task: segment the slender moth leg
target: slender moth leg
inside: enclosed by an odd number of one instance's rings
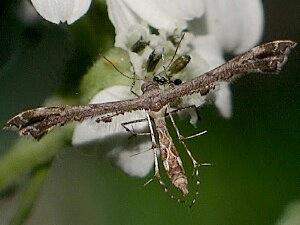
[[[141,136],[150,135],[150,133],[148,132],[138,133],[133,130],[133,128],[131,128],[131,129],[127,127],[127,125],[135,123],[138,123],[147,121],[147,119],[145,118],[141,119],[140,119],[127,122],[123,123],[121,123],[122,127],[128,132],[131,133],[132,136]]]
[[[102,122],[107,123],[112,121],[112,118],[118,115],[120,115],[120,113],[114,113],[114,114],[102,116],[103,117],[99,117],[95,119],[95,122],[98,123]]]
[[[139,95],[135,92],[133,90],[134,87],[136,82],[137,77],[136,74],[134,67],[131,61],[130,62],[131,66],[133,70],[133,82],[132,82],[130,90],[132,94],[133,93],[135,96],[139,97]]]
[[[182,111],[189,109],[194,109],[196,114],[199,120],[200,117],[200,119],[202,118],[198,115],[197,111],[197,107],[195,105],[192,105],[183,107],[173,110],[169,111],[167,117],[168,116],[170,112],[171,113],[173,114],[177,112]]]
[[[168,114],[172,123],[173,127],[174,127],[179,140],[184,147],[192,161],[194,169],[198,167],[199,163],[195,160],[190,151],[187,147],[187,146],[184,141],[185,139],[185,137],[181,135],[178,128],[172,115],[172,112],[168,112]]]
[[[197,107],[195,105],[191,105],[189,106],[183,107],[173,110],[172,110],[167,113],[175,113],[179,111],[182,111],[188,109],[195,108],[193,109],[197,110]]]
[[[141,154],[145,153],[151,150],[153,150],[152,146],[151,148],[148,149],[141,152],[136,153],[131,155],[130,157],[133,157],[138,155]]]
[[[180,133],[178,128],[172,115],[173,112],[181,110],[179,109],[177,110],[173,110],[175,111],[168,112],[168,116],[170,117],[172,124],[176,132],[177,136],[179,140],[182,144],[187,152],[193,163],[194,167],[195,168],[199,166],[208,166],[212,165],[208,163],[203,163],[199,164],[194,158],[191,153],[186,144],[184,141],[185,140],[191,139],[205,134],[208,132],[206,130],[190,136],[185,137]],[[185,109],[190,107],[186,107],[182,109]],[[193,107],[192,105],[191,107]]]
[[[155,168],[154,177],[152,178],[143,185],[145,186],[151,182],[155,178],[157,179],[160,185],[161,185],[165,192],[169,191],[168,190],[165,184],[161,179],[161,177],[159,171],[159,167],[158,160],[157,151],[159,148],[158,143],[157,145],[154,133],[154,130],[152,124],[151,119],[149,115],[150,114],[147,114],[147,118],[150,130],[152,145],[152,147],[154,155],[154,164]]]
[[[199,166],[209,166],[212,164],[206,163],[200,164],[195,160],[187,146],[184,140],[190,139],[204,134],[208,131],[204,131],[187,137],[185,137],[182,135],[181,135],[173,117],[172,114],[172,113],[180,110],[182,109],[178,109],[167,113],[169,116],[173,126],[175,130],[179,140],[184,147],[190,158],[193,164],[193,176],[196,177],[196,188],[195,195],[189,207],[191,208],[194,204],[196,201],[197,197],[199,194],[200,181],[199,172]],[[193,106],[189,106],[184,108],[183,109],[195,107],[194,104]]]

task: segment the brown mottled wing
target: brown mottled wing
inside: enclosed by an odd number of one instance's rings
[[[133,100],[111,102],[99,104],[91,104],[84,106],[66,106],[48,107],[44,107],[28,110],[20,113],[12,118],[6,123],[5,128],[16,127],[21,135],[30,135],[36,139],[40,139],[44,135],[56,126],[62,126],[66,123],[72,121],[81,121],[85,119],[100,116],[97,120],[99,122],[102,120],[107,122],[107,118],[111,118],[117,115],[139,109],[139,102],[137,98]]]
[[[242,75],[250,73],[279,73],[282,67],[286,62],[291,49],[295,47],[296,43],[292,41],[288,40],[279,40],[260,45],[253,48],[245,53],[238,56],[234,58],[226,63],[191,80],[166,91],[163,93],[164,101],[169,102],[176,98],[195,93],[200,93],[203,95],[207,94],[209,91],[215,88],[216,82],[221,81],[231,81],[237,78]]]

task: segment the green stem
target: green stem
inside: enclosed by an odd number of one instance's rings
[[[3,156],[0,160],[0,192],[1,192],[14,183],[25,174],[30,172],[34,168],[39,165],[49,162],[56,154],[60,150],[67,146],[69,146],[72,135],[73,130],[73,126],[69,125],[55,130],[44,137],[40,141],[36,141],[28,138],[22,138],[14,144],[7,154]]]
[[[31,178],[30,179],[28,183],[24,188],[24,189],[21,194],[20,202],[17,210],[12,219],[10,223],[10,225],[19,225],[23,224],[30,215],[30,214],[39,195],[41,189],[48,175],[48,173],[50,169],[52,160],[49,162],[36,167],[32,172]]]

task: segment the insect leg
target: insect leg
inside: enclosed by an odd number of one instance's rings
[[[189,105],[191,106],[182,107],[168,112],[171,113],[175,113],[179,111],[182,111],[188,109],[193,109],[197,110],[197,107],[194,105]]]
[[[121,123],[122,127],[128,132],[131,133],[132,136],[141,136],[150,135],[150,133],[148,132],[138,133],[133,130],[133,128],[131,128],[131,129],[126,126],[130,124],[137,123],[147,121],[147,120],[145,117],[144,119],[140,119],[127,122]]]
[[[172,123],[173,127],[174,127],[178,138],[182,145],[183,145],[189,156],[192,161],[194,169],[196,169],[199,165],[199,164],[194,158],[192,155],[192,154],[188,148],[185,142],[184,141],[186,138],[182,135],[180,133],[178,128],[172,115],[172,112],[168,112],[168,114]]]
[[[180,133],[178,128],[176,124],[173,115],[172,117],[172,113],[176,112],[180,110],[194,107],[196,108],[194,104],[193,106],[183,107],[185,108],[178,109],[171,111],[168,112],[168,116],[169,116],[173,126],[176,132],[177,136],[179,140],[182,144],[186,150],[193,163],[194,167],[201,166],[205,166],[210,165],[212,164],[206,163],[200,164],[196,161],[192,155],[192,154],[188,148],[185,142],[183,141],[190,139],[206,134],[207,132],[206,130],[190,136],[185,137]]]
[[[155,171],[154,173],[154,177],[152,178],[143,185],[145,186],[155,179],[157,179],[159,183],[166,193],[168,190],[164,182],[162,181],[159,170],[159,166],[158,159],[157,150],[159,150],[159,146],[156,141],[154,133],[154,129],[149,114],[147,114],[147,118],[150,130],[152,145],[152,147],[154,155],[154,167]],[[174,196],[172,195],[169,196],[173,199],[174,199]]]
[[[133,70],[133,79],[130,90],[132,94],[133,93],[135,96],[139,97],[139,95],[135,92],[133,90],[134,87],[136,82],[137,77],[136,74],[134,67],[131,61],[130,62],[131,66]]]
[[[99,55],[103,57],[105,61],[106,60],[109,64],[111,64],[116,71],[117,71],[123,76],[129,79],[132,79],[133,80],[132,83],[130,91],[136,96],[138,97],[139,95],[133,91],[133,88],[136,82],[137,76],[136,78],[136,74],[132,63],[130,60],[130,63],[133,69],[133,75],[135,76],[131,77],[124,73],[115,65],[113,65],[115,64],[103,55],[104,54],[99,53]]]
[[[192,162],[193,166],[193,176],[196,177],[196,187],[195,196],[193,199],[191,205],[190,203],[190,207],[192,207],[196,201],[197,197],[199,194],[200,179],[199,176],[199,166],[202,166],[211,165],[206,163],[200,164],[197,162],[188,148],[185,142],[185,140],[195,137],[200,136],[202,132],[198,134],[193,135],[188,137],[184,137],[184,136],[180,134],[179,130],[172,115],[172,112],[168,112],[170,119],[175,130],[179,140],[184,147],[190,158]],[[206,131],[205,132],[206,134]]]

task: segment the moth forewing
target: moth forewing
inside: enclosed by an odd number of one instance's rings
[[[286,62],[291,49],[297,46],[295,42],[288,40],[280,40],[267,43],[253,48],[245,53],[238,56],[220,66],[197,77],[188,82],[173,87],[165,91],[161,99],[162,102],[170,102],[177,98],[195,93],[199,93],[202,95],[206,95],[211,90],[213,90],[219,81],[232,81],[243,75],[251,73],[279,73]]]

